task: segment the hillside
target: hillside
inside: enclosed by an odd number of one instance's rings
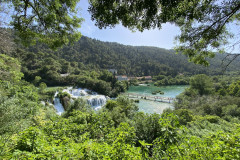
[[[190,84],[190,88],[177,97],[179,103],[175,106],[175,110],[168,109],[162,114],[147,114],[139,111],[135,103],[131,100],[123,97],[119,97],[114,100],[108,100],[105,106],[104,106],[96,112],[81,98],[68,105],[68,108],[61,116],[57,115],[52,105],[46,104],[42,105],[42,96],[56,93],[57,88],[50,90],[40,86],[36,87],[32,84],[20,79],[23,75],[20,70],[22,65],[15,59],[6,55],[0,54],[0,103],[0,155],[1,159],[50,159],[65,159],[69,158],[74,159],[161,159],[183,159],[184,156],[190,159],[239,159],[240,135],[239,125],[240,109],[239,111],[240,99],[240,81],[237,81],[228,86],[224,85],[214,87],[209,76],[203,75],[198,75],[193,78],[194,83]],[[102,82],[97,85],[102,87]],[[69,96],[62,93],[60,95]]]
[[[187,58],[183,55],[179,54],[175,54],[174,50],[168,50],[160,48],[154,47],[144,47],[128,46],[116,43],[108,42],[104,42],[83,36],[80,40],[73,45],[65,46],[57,51],[52,53],[57,57],[53,57],[56,59],[60,59],[58,57],[70,62],[76,62],[81,65],[80,69],[84,66],[92,66],[89,68],[108,69],[117,69],[119,74],[124,74],[137,76],[150,75],[157,75],[159,74],[176,76],[179,73],[194,74],[198,74],[202,73],[209,74],[221,74],[221,62],[225,55],[220,55],[218,54],[215,58],[210,60],[211,64],[210,67],[205,67],[188,62]],[[38,45],[40,46],[30,47],[29,52],[39,53],[40,52],[51,53],[52,51],[43,46]],[[233,71],[240,67],[240,63],[235,62],[229,66],[228,70]]]
[[[187,63],[186,57],[180,55],[176,55],[167,50],[151,47],[134,47],[111,43],[101,42],[84,37],[73,46],[67,46],[57,51],[53,51],[41,45],[29,48],[20,48],[9,54],[18,58],[13,58],[4,54],[0,54],[0,144],[0,158],[5,159],[49,159],[62,159],[66,158],[79,159],[164,159],[180,159],[184,157],[191,159],[239,159],[239,149],[240,143],[239,139],[240,95],[240,81],[236,81],[228,85],[224,79],[220,79],[216,76],[198,75],[191,78],[190,87],[177,97],[177,101],[175,105],[175,110],[168,109],[162,114],[147,114],[139,111],[134,101],[121,96],[114,100],[108,100],[105,106],[96,112],[82,99],[78,99],[68,105],[66,111],[61,116],[57,115],[52,105],[48,103],[59,88],[58,87],[46,88],[46,85],[71,85],[90,89],[111,97],[116,97],[120,92],[124,92],[128,87],[127,81],[117,81],[111,73],[102,69],[111,67],[119,70],[119,72],[137,75],[152,74],[160,74],[173,76],[179,73],[191,74],[203,72],[210,74],[220,73],[212,67],[217,64],[225,56],[219,56],[212,61],[212,66],[208,68]],[[235,61],[227,70],[237,71],[239,62]],[[69,98],[67,93],[58,93],[60,97]],[[212,83],[212,79],[219,82]],[[42,101],[46,102],[43,106]]]

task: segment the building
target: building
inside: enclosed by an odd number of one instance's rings
[[[150,76],[144,76],[145,80],[152,80],[152,77]]]
[[[135,77],[136,79],[141,80],[152,80],[152,77],[150,76],[144,76],[142,77]]]
[[[117,80],[121,81],[126,80],[127,82],[128,78],[126,75],[118,75],[120,76],[116,76]]]
[[[60,74],[61,77],[66,77],[70,74],[68,73],[64,73],[66,74]]]
[[[145,79],[143,80],[152,80],[152,77],[150,76],[136,77],[128,77],[125,75],[117,75],[119,76],[115,76],[117,80],[121,81],[126,80],[133,80],[134,79],[141,80]]]

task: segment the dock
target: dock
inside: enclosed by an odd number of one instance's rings
[[[128,95],[126,96],[130,98],[134,98],[148,100],[159,102],[169,103],[173,103],[175,100],[175,98],[169,97],[153,96],[146,95],[140,94],[129,93],[125,95]]]

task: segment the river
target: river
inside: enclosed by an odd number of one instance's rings
[[[144,85],[135,86],[131,86],[127,92],[125,93],[132,93],[144,95],[149,96],[156,96],[154,95],[152,95],[152,92],[155,91],[160,90],[164,92],[164,95],[162,95],[158,93],[156,95],[157,96],[168,97],[174,98],[185,90],[185,88],[190,87],[187,85],[175,85],[167,86],[157,87],[152,84],[149,85],[151,86],[148,86],[144,84]],[[138,105],[139,109],[139,111],[142,111],[146,113],[156,113],[161,114],[165,108],[173,108],[173,104],[169,103],[165,103],[152,101],[140,99],[140,101],[139,103],[135,103]]]

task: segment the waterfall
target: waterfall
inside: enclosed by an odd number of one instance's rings
[[[83,96],[87,96],[89,94],[86,92],[92,92],[89,90],[80,88],[74,89],[72,88],[74,87],[68,87],[68,88],[63,90],[62,92],[66,92],[71,95],[72,98],[78,98]]]
[[[105,105],[107,100],[105,96],[101,95],[94,95],[96,96],[91,96],[91,97],[87,99],[88,104],[90,105],[96,110],[100,109],[103,105]]]
[[[56,97],[58,93],[57,91],[54,96],[54,107],[56,108],[57,112],[57,114],[61,115],[64,111],[63,105],[60,103],[60,99]]]
[[[105,105],[107,100],[106,96],[102,95],[98,95],[96,92],[92,92],[91,90],[79,88],[75,89],[72,88],[74,87],[68,87],[68,88],[63,90],[62,92],[67,92],[71,97],[70,102],[73,103],[73,99],[72,98],[76,99],[77,98],[81,98],[86,99],[88,104],[96,110],[100,109],[103,105]],[[56,97],[58,93],[57,91],[54,96],[54,105],[56,109],[58,114],[61,115],[64,111],[64,109],[61,103],[60,104],[60,99]]]

